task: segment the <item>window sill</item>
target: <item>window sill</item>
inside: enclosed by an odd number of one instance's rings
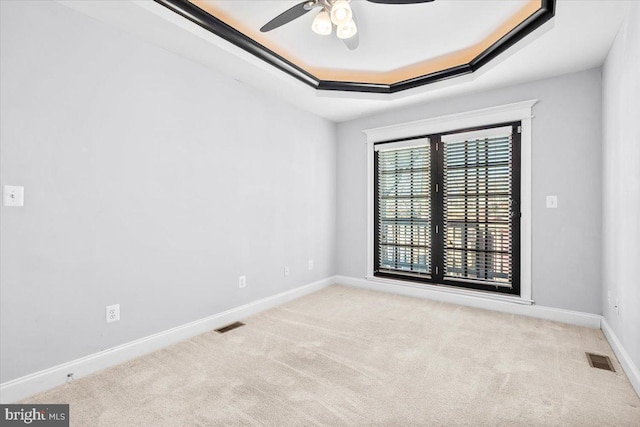
[[[505,295],[501,295],[486,291],[478,290],[459,289],[443,285],[435,285],[426,283],[422,284],[418,284],[414,282],[409,282],[372,276],[366,276],[367,280],[378,283],[416,289],[444,294],[457,295],[487,300],[492,300],[524,305],[531,305],[535,301],[517,296]]]

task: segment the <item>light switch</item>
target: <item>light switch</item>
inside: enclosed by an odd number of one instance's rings
[[[550,196],[546,196],[546,207],[554,209],[558,207],[558,205],[557,196],[553,195],[548,195]]]
[[[24,206],[24,187],[18,186],[5,185],[3,188],[3,205],[7,207],[20,207]]]

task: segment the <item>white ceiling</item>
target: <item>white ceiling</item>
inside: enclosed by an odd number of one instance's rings
[[[123,1],[59,0],[63,4],[202,64],[329,120],[339,122],[384,111],[464,93],[511,85],[527,81],[593,68],[601,65],[632,1],[590,0],[557,0],[556,17],[476,73],[393,94],[369,94],[346,92],[318,91],[306,85],[150,0]],[[275,3],[289,4],[288,0]],[[373,8],[379,5],[362,5]],[[443,2],[460,0],[437,0]]]
[[[287,9],[298,4],[302,0],[266,0],[258,1],[236,0],[199,0],[221,14],[216,15],[241,24],[243,33],[255,39],[260,38],[265,40],[269,46],[277,46],[277,52],[284,51],[304,64],[316,68],[375,71],[388,71],[458,51],[474,45],[487,37],[524,7],[530,0],[479,1],[475,0],[437,1],[430,3],[402,5],[388,5],[371,3],[363,0],[351,0],[351,7],[357,19],[360,43],[356,50],[350,51],[336,35],[321,36],[312,32],[311,25],[319,9],[313,10],[299,18],[268,33],[260,33],[259,28]]]

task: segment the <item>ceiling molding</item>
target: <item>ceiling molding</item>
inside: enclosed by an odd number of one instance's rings
[[[312,74],[219,19],[187,0],[153,0],[158,3],[205,29],[251,54],[313,88],[322,91],[334,91],[391,94],[446,80],[451,78],[473,73],[494,59],[555,16],[555,6],[556,0],[541,0],[541,5],[539,9],[467,63],[390,84],[325,80],[320,79]]]
[[[317,88],[319,83],[318,79],[286,59],[235,29],[217,18],[206,12],[187,0],[153,0],[218,36],[224,39],[273,66],[281,70],[303,82],[313,87]]]

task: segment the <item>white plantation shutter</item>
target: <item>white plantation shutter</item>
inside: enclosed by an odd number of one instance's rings
[[[443,151],[443,216],[444,242],[443,253],[445,278],[458,279],[486,282],[499,286],[511,287],[513,280],[513,231],[511,209],[513,199],[512,126],[489,129],[478,132],[451,134],[442,137]]]
[[[431,270],[431,153],[427,140],[423,140],[422,146],[416,146],[414,141],[409,148],[394,148],[387,147],[378,151],[377,158],[377,208],[378,216],[377,243],[378,270],[406,272],[418,274],[429,274]]]

